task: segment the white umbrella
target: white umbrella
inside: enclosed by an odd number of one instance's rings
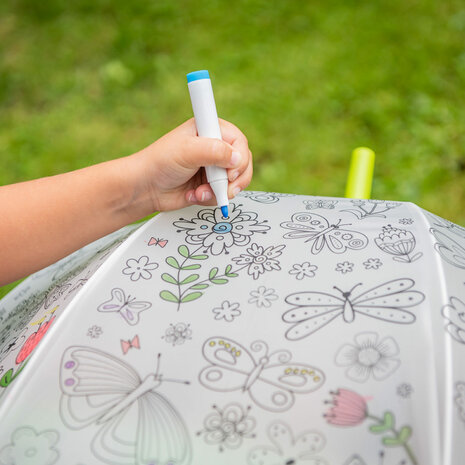
[[[158,215],[141,226],[130,226],[29,277],[0,302],[1,333],[0,464],[143,465],[231,464],[264,465],[292,464],[373,465],[384,464],[458,465],[463,463],[465,410],[465,230],[410,203],[313,197],[246,191],[232,203],[229,218],[223,218],[219,209],[196,207]]]

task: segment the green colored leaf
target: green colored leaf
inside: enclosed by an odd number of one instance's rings
[[[202,254],[198,255],[194,255],[190,257],[190,259],[199,260],[204,260],[208,258],[208,255]]]
[[[162,279],[166,282],[177,285],[178,283],[178,281],[171,275],[167,273],[163,273],[161,276]]]
[[[405,444],[411,436],[412,432],[412,430],[409,426],[405,426],[403,427],[402,427],[398,435],[398,439],[402,442],[401,443]]]
[[[375,425],[370,426],[370,431],[377,434],[382,433],[389,430],[393,428],[394,423],[394,419],[392,414],[389,412],[385,412],[383,419],[383,422]]]
[[[226,275],[231,271],[232,267],[232,265],[230,264],[228,265],[227,265],[225,269],[225,273]]]
[[[218,272],[218,268],[216,267],[215,267],[211,269],[209,275],[209,279],[212,280],[216,276]]]
[[[382,442],[385,446],[392,447],[398,446],[401,445],[401,440],[400,442],[397,438],[389,437],[384,437],[383,439],[382,437]]]
[[[205,289],[209,287],[209,284],[205,284],[199,283],[200,284],[196,284],[192,286],[191,285],[191,289],[200,290]]]
[[[184,296],[181,301],[183,303],[192,301],[197,299],[203,295],[203,293],[201,292],[194,292]]]
[[[181,267],[181,270],[193,270],[201,268],[201,265],[199,264],[191,264],[193,265],[189,265]]]
[[[182,245],[178,247],[178,250],[179,254],[186,258],[190,257],[189,256],[189,252],[188,248],[184,245]]]
[[[166,263],[171,266],[177,269],[181,268],[178,262],[175,257],[170,256],[166,258]]]
[[[173,294],[172,292],[165,290],[164,290],[160,292],[160,297],[165,300],[170,302],[174,302],[178,303],[179,301],[178,297]]]
[[[199,275],[197,274],[192,274],[184,279],[184,280],[180,282],[180,285],[182,285],[190,283],[198,279],[199,277]]]
[[[228,282],[228,280],[223,278],[218,278],[214,279],[211,279],[211,282],[215,284],[224,284]]]
[[[236,273],[227,273],[226,276],[229,277],[236,277],[239,275]]]

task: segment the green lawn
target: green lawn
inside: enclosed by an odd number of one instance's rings
[[[216,1],[134,0],[46,0],[6,0],[0,3],[0,185],[70,170],[137,151],[191,116],[185,73],[205,68],[211,71],[219,115],[234,122],[246,133],[256,161],[252,189],[335,196],[343,196],[350,152],[355,146],[370,145],[377,153],[373,198],[408,200],[456,222],[465,223],[465,6],[462,0],[436,1],[397,0],[364,2],[349,0]]]

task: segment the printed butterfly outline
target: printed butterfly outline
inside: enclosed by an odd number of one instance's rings
[[[305,205],[307,210],[320,209],[334,209],[338,202],[337,200],[321,199],[314,199],[310,200],[302,200]]]
[[[167,245],[168,241],[169,240],[151,237],[147,245],[150,246],[154,245],[157,246],[157,245],[163,248]]]
[[[304,431],[295,437],[289,425],[280,420],[271,423],[268,427],[267,434],[273,446],[261,446],[253,448],[248,455],[248,461],[249,465],[271,465],[300,463],[301,458],[307,465],[328,465],[327,461],[314,455],[320,452],[324,447],[326,442],[324,437],[321,433],[314,431]]]
[[[356,314],[360,314],[381,320],[401,324],[410,324],[416,320],[416,316],[405,308],[415,306],[421,303],[426,298],[422,292],[414,290],[410,290],[415,284],[414,280],[407,278],[402,278],[387,282],[370,289],[351,299],[352,290],[363,283],[359,283],[348,292],[344,292],[334,286],[343,295],[341,297],[326,293],[310,291],[294,293],[286,297],[285,301],[294,307],[282,314],[282,319],[287,323],[293,323],[292,327],[287,330],[285,335],[288,340],[299,340],[311,335],[341,315],[345,322],[350,323],[354,321]]]
[[[341,228],[341,226],[349,226],[350,224],[341,225],[339,220],[337,224],[330,224],[328,220],[322,216],[314,213],[302,212],[297,212],[291,216],[291,221],[281,223],[281,228],[293,230],[282,237],[285,239],[296,239],[307,238],[305,242],[314,241],[310,252],[315,255],[319,254],[323,249],[326,244],[331,252],[338,254],[344,253],[347,249],[356,250],[360,250],[364,248],[368,245],[368,238],[363,233],[356,231]]]
[[[247,392],[255,403],[263,409],[275,412],[281,412],[290,409],[295,402],[294,394],[306,393],[314,391],[321,387],[325,380],[324,372],[314,367],[306,364],[291,362],[292,354],[286,350],[278,350],[269,354],[267,344],[263,341],[253,341],[250,346],[253,352],[264,352],[257,359],[242,345],[231,339],[220,337],[211,337],[204,342],[203,349],[203,356],[211,365],[203,369],[199,375],[199,381],[204,387],[219,392],[238,391]]]
[[[97,310],[101,312],[118,312],[129,325],[136,325],[139,321],[140,313],[150,308],[152,304],[146,301],[137,301],[129,295],[126,298],[125,292],[120,288],[113,288],[111,292],[111,298],[98,306]]]
[[[125,465],[130,463],[136,465],[146,465],[150,463],[165,464],[187,465],[191,463],[192,453],[190,440],[187,429],[178,411],[165,397],[155,390],[164,382],[178,382],[189,384],[188,382],[164,378],[159,374],[160,354],[158,355],[156,372],[148,375],[142,380],[132,367],[108,353],[87,347],[71,346],[64,352],[60,368],[60,386],[62,393],[60,404],[60,415],[65,425],[72,429],[81,429],[92,424],[99,426],[99,430],[92,440],[91,448],[96,457],[109,464]]]

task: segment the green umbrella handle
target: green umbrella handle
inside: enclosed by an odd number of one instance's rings
[[[369,199],[371,194],[375,157],[374,151],[365,147],[357,147],[352,153],[346,188],[345,197],[359,199]]]

